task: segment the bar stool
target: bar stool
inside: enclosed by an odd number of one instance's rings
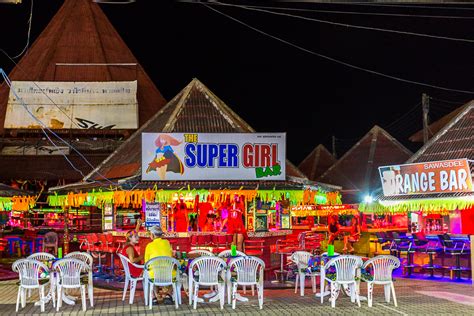
[[[271,283],[288,283],[292,284],[292,282],[285,280],[284,275],[288,276],[289,270],[284,270],[284,255],[291,255],[295,250],[300,250],[299,243],[296,241],[280,239],[276,241],[276,253],[280,255],[280,269],[274,271],[276,279]]]
[[[438,235],[438,236],[442,245],[444,249],[444,252],[449,254],[455,258],[455,266],[450,266],[450,278],[453,279],[453,271],[455,276],[458,281],[461,277],[461,272],[468,269],[461,267],[460,260],[461,255],[470,253],[470,249],[466,245],[465,241],[456,241],[456,242],[451,239],[448,234]]]
[[[423,269],[428,270],[429,270],[430,276],[431,278],[434,277],[434,270],[436,269],[440,269],[443,267],[440,265],[435,265],[434,262],[433,255],[437,255],[443,250],[440,246],[439,239],[437,235],[435,239],[428,239],[428,243],[426,249],[426,253],[428,254],[429,258],[429,263],[425,265],[422,266]]]

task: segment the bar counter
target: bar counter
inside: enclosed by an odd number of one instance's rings
[[[247,232],[248,238],[245,240],[262,240],[263,244],[262,255],[260,257],[265,263],[265,279],[269,280],[273,278],[273,270],[279,268],[280,260],[279,256],[275,252],[275,244],[278,239],[285,239],[287,235],[291,235],[293,230],[274,230],[276,231],[260,232]],[[163,237],[169,240],[174,251],[175,250],[184,251],[189,252],[194,245],[192,245],[193,236],[206,235],[227,235],[227,232],[164,232]],[[140,243],[140,254],[145,254],[146,245],[151,241],[149,232],[145,231],[139,231]],[[111,233],[116,241],[124,242],[126,231],[112,231]],[[206,247],[213,247],[212,244]]]

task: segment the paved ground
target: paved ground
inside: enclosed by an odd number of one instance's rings
[[[427,280],[419,280],[397,279],[395,284],[398,301],[398,308],[394,307],[393,303],[388,304],[384,302],[382,286],[376,287],[373,307],[368,309],[367,302],[362,302],[362,307],[358,308],[356,304],[351,303],[349,298],[341,295],[336,302],[336,308],[332,309],[327,299],[322,306],[319,300],[310,294],[311,288],[306,288],[306,297],[300,297],[290,289],[273,289],[265,291],[264,305],[263,310],[259,310],[256,297],[250,297],[250,301],[245,303],[238,302],[235,312],[226,304],[223,311],[219,309],[218,303],[200,303],[195,311],[187,303],[187,298],[183,293],[183,303],[178,310],[168,305],[154,306],[152,310],[144,307],[142,291],[137,291],[135,303],[130,305],[121,301],[122,292],[111,290],[95,288],[95,308],[88,307],[86,314],[103,315],[111,314],[122,315],[156,315],[214,315],[218,314],[249,315],[259,314],[264,315],[302,315],[306,316],[315,314],[334,315],[474,315],[474,289],[470,284],[449,282],[438,282]],[[0,315],[14,315],[17,292],[16,280],[0,281]],[[59,313],[55,313],[51,303],[46,306],[46,315],[84,315],[80,307],[64,305]],[[32,303],[39,297],[35,292],[27,301],[26,307],[20,310],[18,315],[29,315],[40,314],[40,308]],[[362,295],[366,294],[366,286],[362,283],[361,288]],[[247,296],[251,295],[248,290]]]

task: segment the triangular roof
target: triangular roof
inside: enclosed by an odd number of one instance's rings
[[[132,81],[137,80],[137,95],[139,110],[139,126],[144,123],[163,106],[166,102],[161,94],[110,22],[97,3],[90,0],[66,0],[62,6],[28,51],[10,73],[9,79],[19,81]],[[9,91],[9,87],[4,83],[0,88],[0,132],[3,131]]]
[[[312,151],[298,166],[299,170],[305,174],[309,179],[314,181],[326,171],[330,167],[338,160],[326,149],[325,145],[319,144]]]
[[[429,127],[428,132],[429,130],[429,138],[430,138],[439,131],[455,117],[460,113],[468,106],[473,102],[471,101],[461,106],[444,116],[438,120],[432,123],[427,127]],[[409,140],[413,142],[423,142],[423,130],[419,130],[419,131],[409,137]]]
[[[472,176],[474,173],[474,99],[462,107],[462,111],[454,117],[420,149],[405,162],[408,163],[417,163],[433,161],[468,158]],[[388,201],[398,201],[413,200],[422,201],[426,199],[435,200],[433,199],[461,198],[461,203],[463,197],[469,196],[473,196],[472,192],[439,193],[423,194],[413,194],[409,196],[392,196],[384,197],[382,191],[377,199]]]
[[[465,158],[472,160],[474,160],[474,99],[462,107],[462,111],[458,112],[456,116],[454,117],[435,135],[406,162],[411,163],[452,159]]]
[[[410,157],[412,153],[386,131],[376,125],[363,137],[333,165],[320,176],[317,181],[343,186],[343,191],[354,192],[368,192],[380,186],[378,167],[380,166],[401,163],[405,161]]]
[[[256,131],[251,127],[203,84],[198,79],[194,79],[182,90],[163,108],[139,129],[93,171],[85,177],[83,181],[98,180],[103,180],[102,175],[109,179],[117,179],[129,177],[141,177],[141,134],[145,132],[165,132],[169,133],[178,132],[215,133],[252,133]],[[286,160],[286,175],[308,180],[292,163]]]

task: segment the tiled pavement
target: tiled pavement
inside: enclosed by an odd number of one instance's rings
[[[118,291],[95,288],[95,308],[89,308],[85,314],[92,315],[106,315],[110,314],[121,315],[189,315],[218,315],[223,314],[244,315],[304,315],[304,316],[317,314],[328,315],[464,315],[474,315],[474,288],[469,284],[423,280],[396,279],[395,285],[398,302],[398,308],[394,307],[393,303],[388,304],[384,302],[382,286],[376,286],[374,296],[374,304],[373,308],[368,308],[367,303],[363,301],[361,308],[350,302],[350,298],[343,295],[336,302],[336,308],[331,308],[327,298],[323,305],[311,293],[310,287],[306,288],[306,297],[301,297],[290,289],[271,289],[265,291],[264,305],[263,310],[259,310],[256,297],[250,297],[249,303],[237,302],[237,307],[235,311],[226,304],[223,311],[219,309],[218,303],[199,303],[196,311],[187,304],[187,298],[183,293],[183,304],[176,311],[174,306],[167,305],[153,306],[153,310],[143,307],[143,291],[137,291],[134,305],[121,301],[122,292]],[[17,292],[16,281],[0,281],[0,315],[14,315]],[[51,303],[49,303],[44,314],[53,315],[84,315],[80,306],[69,306],[64,304],[59,313],[55,313]],[[26,308],[20,310],[18,315],[31,315],[40,314],[40,306],[34,306],[33,301],[37,300],[37,293],[27,300]],[[362,282],[361,289],[362,295],[366,295],[366,286]],[[79,296],[77,292],[72,294]],[[251,295],[248,290],[247,296]]]

